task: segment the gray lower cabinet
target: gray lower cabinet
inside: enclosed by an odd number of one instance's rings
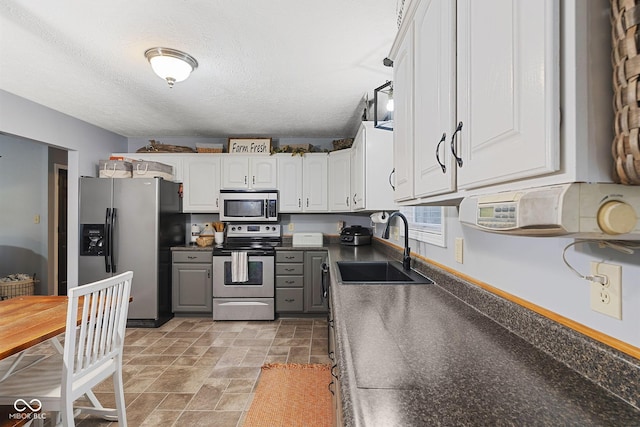
[[[322,282],[323,280],[322,266],[327,260],[327,251],[305,251],[304,258],[304,280],[305,284],[304,299],[304,312],[325,313],[328,311],[328,307],[327,298],[325,294],[325,289]]]
[[[212,313],[212,255],[210,251],[173,251],[172,270],[172,308],[174,313]]]
[[[276,252],[276,297],[275,306],[276,313],[327,313],[327,299],[322,297],[322,265],[327,259],[327,251],[306,251],[302,250],[296,251],[282,250]]]

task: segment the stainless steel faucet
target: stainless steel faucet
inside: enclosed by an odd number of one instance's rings
[[[401,218],[404,223],[404,249],[402,265],[404,270],[411,270],[411,263],[409,241],[409,231],[408,222],[405,216],[401,212],[397,211],[392,213],[389,217],[387,224],[382,236],[385,240],[389,238],[389,232],[391,224],[393,218],[397,216]]]

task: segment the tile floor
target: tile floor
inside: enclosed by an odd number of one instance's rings
[[[327,318],[285,318],[272,321],[233,321],[215,322],[208,318],[190,318],[178,317],[156,329],[128,328],[125,343],[123,370],[128,425],[132,427],[161,426],[192,426],[241,427],[251,402],[261,366],[265,363],[330,363],[327,354]],[[112,386],[109,380],[94,389],[96,395],[104,405],[114,407]],[[76,418],[78,427],[96,426],[113,427],[119,425],[91,416],[82,415]]]

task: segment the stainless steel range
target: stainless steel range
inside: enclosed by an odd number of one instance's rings
[[[282,242],[281,231],[281,226],[272,224],[260,224],[235,223],[227,225],[226,239],[223,244],[214,246],[213,253],[213,320],[273,320],[275,316],[275,247],[280,246]]]

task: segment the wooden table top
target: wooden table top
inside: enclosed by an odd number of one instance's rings
[[[10,356],[60,334],[65,331],[68,300],[68,296],[22,296],[0,301],[0,360]]]

